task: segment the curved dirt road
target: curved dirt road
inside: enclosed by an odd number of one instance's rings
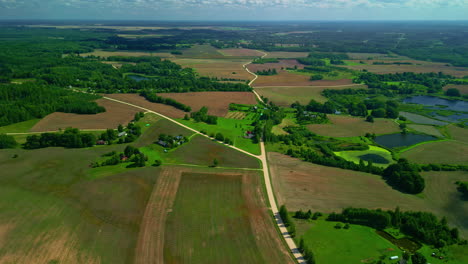
[[[234,149],[243,153],[250,156],[257,158],[261,161],[263,170],[264,179],[266,187],[268,199],[270,206],[270,208],[275,218],[278,227],[285,241],[297,262],[301,264],[307,263],[298,249],[293,239],[287,230],[281,217],[279,214],[278,206],[277,206],[272,187],[268,164],[265,149],[264,142],[260,142],[261,151],[261,155],[256,155],[241,149],[234,146],[223,144],[227,147]],[[206,135],[196,130],[178,122],[175,120],[169,117],[143,107],[119,100],[107,97],[102,97],[105,99],[124,104],[129,105],[160,116],[168,120],[193,132],[208,138],[213,139]],[[253,80],[249,82],[249,87],[259,76],[250,71],[246,66],[252,62],[249,62],[243,65],[245,70],[254,76]],[[253,90],[254,93],[261,102],[264,102],[259,95]],[[264,58],[268,53],[261,52],[265,54],[260,58]]]

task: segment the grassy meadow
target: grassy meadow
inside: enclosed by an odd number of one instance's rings
[[[258,144],[254,144],[251,139],[244,138],[246,131],[252,131],[254,127],[250,125],[255,117],[253,114],[248,114],[246,118],[240,120],[225,118],[218,118],[218,125],[211,125],[201,122],[197,122],[180,119],[178,121],[183,124],[195,129],[199,131],[206,131],[208,135],[213,134],[220,133],[234,142],[233,145],[239,148],[254,154],[260,154],[260,148]]]
[[[329,222],[322,219],[312,222],[298,221],[298,238],[302,237],[306,246],[313,250],[317,263],[339,264],[346,263],[373,263],[382,257],[385,261],[381,263],[394,263],[389,260],[389,256],[402,256],[402,251],[397,247],[387,240],[378,235],[372,228],[356,225],[350,225],[349,229],[335,229],[336,222]]]

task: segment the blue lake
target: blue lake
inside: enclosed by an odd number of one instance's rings
[[[388,148],[404,147],[409,146],[423,142],[437,139],[437,137],[427,135],[415,134],[410,133],[406,134],[396,133],[398,134],[392,134],[380,136],[375,137],[375,142],[379,144]]]
[[[431,106],[431,109],[445,109],[455,111],[468,112],[468,102],[459,100],[449,100],[432,96],[413,96],[415,97],[410,97],[403,100],[404,103],[410,103],[419,104],[427,106]]]

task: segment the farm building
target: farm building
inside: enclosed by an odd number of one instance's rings
[[[125,132],[120,132],[119,134],[118,132],[118,137],[128,136],[127,135],[127,133]]]
[[[392,256],[391,255],[390,260],[396,260],[400,257],[396,256]]]

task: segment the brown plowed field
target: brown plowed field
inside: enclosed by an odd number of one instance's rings
[[[310,81],[310,76],[291,73],[286,71],[280,71],[277,75],[269,76],[259,76],[257,80],[253,84],[254,87],[273,86],[331,86],[346,85],[353,84],[351,79],[333,80],[328,80]]]
[[[305,65],[302,64],[298,62],[294,59],[289,59],[285,60],[281,60],[277,63],[252,64],[254,63],[248,65],[247,68],[254,73],[255,73],[260,70],[265,70],[272,69],[281,70],[282,67],[283,69],[290,68],[294,68],[296,65],[298,69],[303,69]]]
[[[162,114],[172,118],[183,118],[186,113],[183,111],[167,105],[149,102],[143,97],[136,94],[106,94],[107,97],[119,100],[126,102],[143,107],[148,109]]]
[[[307,52],[267,52],[267,56],[264,57],[267,58],[280,58],[278,59],[285,58],[301,58],[306,57],[310,54]]]
[[[233,79],[246,80],[250,80],[254,77],[244,70],[243,65],[248,61],[245,59],[236,59],[232,58],[216,59],[204,59],[182,58],[178,58],[176,59],[170,59],[175,63],[187,68],[191,68],[195,69],[198,74],[202,76],[212,77]]]
[[[184,104],[189,105],[192,109],[192,111],[197,111],[204,106],[208,107],[209,114],[221,117],[225,117],[229,110],[229,103],[246,104],[257,104],[255,95],[251,92],[191,92],[189,93],[165,93],[157,94],[160,96],[173,99]]]
[[[246,57],[259,57],[265,54],[256,50],[240,48],[241,49],[223,49],[219,50],[223,55],[227,56]]]
[[[468,172],[427,172],[422,174],[426,181],[426,187],[422,196],[404,194],[391,188],[380,176],[371,174],[318,165],[306,162],[277,153],[268,153],[268,157],[273,185],[278,204],[285,204],[291,211],[300,210],[309,210],[328,213],[333,212],[340,212],[343,208],[351,207],[375,209],[379,208],[386,209],[393,209],[398,205],[402,210],[425,211],[432,212],[440,217],[446,216],[450,225],[460,228],[460,232],[466,239],[468,236],[468,223],[466,219],[468,215],[468,203],[462,200],[461,195],[456,188],[455,182],[459,180],[468,180]]]
[[[180,169],[168,167],[163,170],[156,183],[148,203],[143,217],[135,254],[135,264],[158,263],[164,263],[164,240],[165,222],[167,215],[171,210],[177,191],[179,185],[181,173]]]
[[[393,120],[387,119],[375,119],[373,123],[367,122],[362,118],[348,116],[332,115],[327,115],[331,122],[331,124],[316,124],[308,125],[307,128],[311,131],[317,134],[326,136],[337,137],[346,137],[363,136],[367,133],[384,134],[394,133],[399,131],[399,126]]]
[[[422,61],[414,60],[362,60],[368,65],[364,65],[342,66],[350,69],[357,70],[361,70],[365,69],[371,72],[380,74],[393,73],[413,72],[418,73],[428,73],[432,72],[436,73],[441,72],[452,75],[456,77],[463,77],[468,75],[468,68],[448,66],[446,63],[439,63]],[[387,63],[396,62],[409,62],[414,64],[412,65],[373,65],[373,62],[383,62]],[[357,60],[354,62],[358,62],[361,60]]]
[[[106,108],[106,112],[93,115],[83,115],[68,113],[61,113],[57,112],[48,115],[37,123],[31,130],[32,132],[53,131],[70,127],[82,129],[99,129],[116,128],[120,124],[124,125],[130,122],[134,118],[134,114],[141,111],[137,108],[104,99],[98,99],[96,102],[100,105]]]

